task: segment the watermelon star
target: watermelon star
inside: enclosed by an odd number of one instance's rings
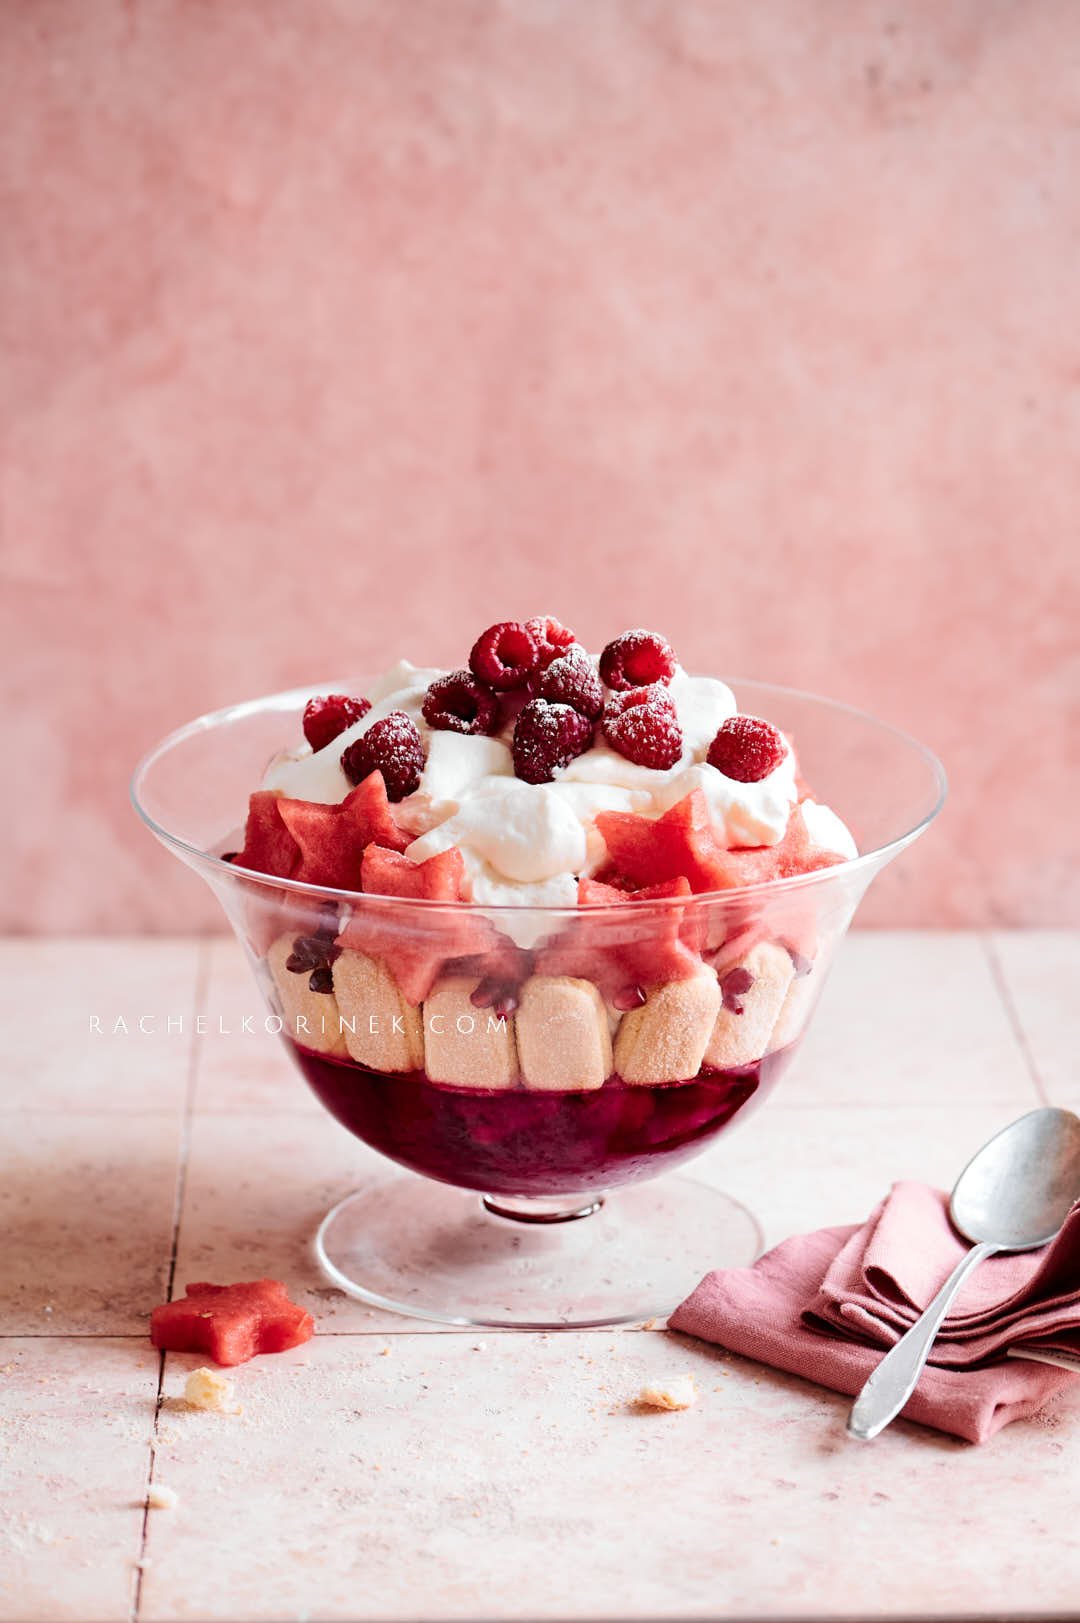
[[[408,910],[358,904],[338,940],[342,949],[362,952],[382,961],[409,1003],[418,1004],[426,997],[446,960],[485,953],[491,949],[495,933],[483,918],[455,909]],[[363,855],[362,882],[365,893],[428,902],[454,903],[464,900],[465,872],[461,851],[453,847],[417,864],[395,851],[372,844]]]
[[[231,858],[235,866],[278,877],[291,877],[300,859],[299,848],[282,819],[280,812],[282,797],[278,790],[261,790],[250,794],[243,849]]]
[[[793,805],[783,839],[776,845],[731,850],[723,846],[710,819],[707,802],[701,789],[695,789],[655,821],[631,813],[601,812],[595,819],[614,867],[637,884],[652,885],[684,876],[695,893],[722,890],[798,875],[833,865],[843,859],[812,846],[800,807]]]
[[[394,851],[402,851],[411,839],[399,830],[391,815],[382,774],[376,770],[338,804],[327,804],[283,797],[276,803],[280,820],[298,848],[298,861],[289,877],[308,884],[356,890],[360,888],[363,853],[373,841]]]
[[[258,1354],[284,1351],[309,1340],[314,1332],[314,1321],[309,1312],[289,1300],[284,1283],[269,1278],[223,1286],[202,1282],[188,1284],[185,1297],[156,1307],[151,1314],[151,1342],[158,1349],[203,1353],[224,1367],[237,1365]]]
[[[652,909],[646,916],[582,913],[537,955],[536,972],[542,975],[563,975],[594,981],[608,1001],[622,1008],[626,995],[659,983],[688,978],[696,972],[701,960],[688,939],[691,933],[681,906]],[[670,901],[691,896],[691,887],[683,877],[630,893],[590,878],[581,878],[578,885],[578,906],[586,908],[635,902]]]
[[[739,882],[732,876],[724,847],[718,841],[703,792],[696,788],[656,820],[630,813],[600,812],[595,823],[608,848],[609,858],[617,869],[638,885],[650,886],[685,878],[695,893],[728,888]]]

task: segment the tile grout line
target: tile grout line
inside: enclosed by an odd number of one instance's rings
[[[1005,976],[1004,971],[994,944],[992,931],[980,932],[980,937],[989,965],[992,977],[1039,1101],[1044,1106],[1050,1103],[1046,1088],[1017,1007]]]
[[[483,1335],[495,1337],[556,1339],[565,1335],[616,1333],[620,1334],[644,1330],[645,1324],[632,1324],[625,1325],[576,1326],[545,1330],[522,1330],[508,1326],[469,1326],[440,1325],[421,1330],[386,1326],[369,1329],[339,1330],[321,1330],[317,1332],[317,1341],[342,1340],[379,1340],[408,1339],[412,1340]],[[132,1343],[145,1341],[145,1333],[62,1332],[33,1334],[0,1333],[0,1345],[28,1340],[71,1341],[97,1340]],[[661,1321],[657,1320],[652,1329],[663,1328]]]
[[[193,1033],[188,1057],[182,1122],[178,1151],[171,1243],[165,1299],[172,1300],[178,1254],[181,1219],[186,1186],[199,1065],[199,1048]],[[131,1623],[137,1623],[141,1605],[144,1563],[149,1531],[149,1492],[153,1482],[161,1411],[164,1398],[165,1349],[159,1352],[158,1378],[145,1481],[146,1499],[143,1512],[130,1613]],[[194,1009],[198,1009],[208,985],[211,947],[209,937],[200,937],[192,995]]]

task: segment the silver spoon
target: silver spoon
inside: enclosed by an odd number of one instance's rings
[[[932,1344],[953,1301],[969,1274],[983,1259],[997,1252],[1020,1252],[1044,1246],[1057,1235],[1073,1203],[1080,1197],[1080,1119],[1070,1111],[1048,1107],[1025,1114],[990,1139],[963,1170],[954,1187],[949,1207],[953,1227],[974,1243],[916,1322],[888,1352],[865,1383],[850,1412],[847,1433],[860,1440],[873,1439],[900,1413],[916,1386]]]

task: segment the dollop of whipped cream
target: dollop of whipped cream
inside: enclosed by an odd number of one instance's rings
[[[707,763],[707,751],[722,723],[738,711],[734,695],[721,680],[676,670],[669,687],[683,733],[683,755],[669,770],[655,770],[632,763],[609,747],[598,732],[598,742],[543,785],[525,784],[514,775],[510,743],[513,727],[494,739],[429,729],[421,710],[429,682],[446,673],[401,661],[366,688],[372,710],[320,752],[305,750],[275,758],[262,784],[292,797],[339,803],[352,788],[339,763],[343,751],[375,721],[398,709],[409,715],[423,738],[427,758],[418,789],[392,808],[400,826],[416,837],[405,854],[416,863],[455,846],[461,850],[474,901],[488,905],[575,906],[577,876],[594,873],[606,862],[606,848],[594,821],[599,811],[619,811],[657,818],[696,788],[703,792],[715,827],[729,847],[771,845],[781,841],[797,795],[795,755],[790,748],[774,771],[757,783],[735,782]],[[805,800],[803,812],[814,843],[848,858],[858,853],[850,831],[830,808]]]
[[[476,781],[469,798],[461,803],[458,810],[410,845],[407,854],[417,863],[456,845],[487,862],[497,874],[518,883],[530,884],[581,871],[586,861],[586,834],[581,820],[570,805],[549,784],[531,785],[514,778],[492,777]]]
[[[774,845],[783,838],[792,806],[797,799],[795,756],[789,749],[783,760],[767,777],[756,782],[744,783],[729,778],[705,761],[681,771],[656,793],[656,804],[664,812],[697,788],[704,793],[714,827],[724,830],[727,847]]]

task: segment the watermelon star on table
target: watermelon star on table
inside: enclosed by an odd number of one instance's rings
[[[151,1344],[160,1349],[204,1353],[221,1366],[235,1366],[259,1354],[280,1352],[309,1341],[314,1333],[314,1321],[310,1313],[290,1300],[284,1283],[270,1278],[221,1286],[201,1281],[187,1285],[185,1297],[159,1306],[151,1314]]]

